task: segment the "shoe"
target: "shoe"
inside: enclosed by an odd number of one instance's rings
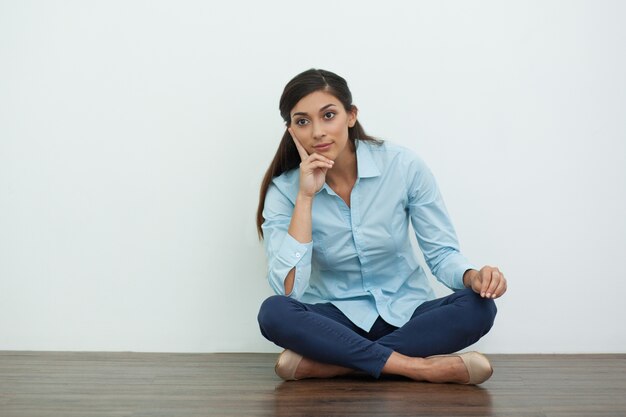
[[[467,369],[469,376],[469,381],[463,384],[471,385],[475,385],[483,383],[491,377],[493,373],[493,369],[487,357],[480,353],[476,351],[459,354],[435,355],[430,357],[448,357],[457,356],[461,358]]]
[[[300,355],[290,350],[286,349],[279,356],[276,362],[275,367],[275,372],[278,376],[284,380],[296,380],[295,375],[297,368],[303,357]]]

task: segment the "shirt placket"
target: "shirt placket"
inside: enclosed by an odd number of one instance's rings
[[[365,241],[361,232],[361,216],[359,192],[359,180],[358,178],[351,192],[350,219],[350,224],[352,232],[353,240],[357,255],[361,265],[361,274],[363,289],[367,292],[372,292],[372,284],[369,275],[369,265],[366,253]]]

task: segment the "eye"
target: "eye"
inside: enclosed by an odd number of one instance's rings
[[[306,119],[302,118],[297,120],[296,121],[295,123],[300,126],[304,126],[304,125],[308,124],[308,120]]]
[[[336,114],[333,112],[329,112],[331,111],[324,113],[324,118],[328,120],[329,119],[330,119],[334,118]]]

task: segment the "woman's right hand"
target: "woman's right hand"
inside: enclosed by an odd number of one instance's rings
[[[309,155],[306,150],[297,139],[292,129],[288,128],[297,149],[301,159],[300,170],[300,193],[304,196],[311,198],[321,189],[325,181],[327,171],[333,166],[335,162],[317,153],[313,153]]]

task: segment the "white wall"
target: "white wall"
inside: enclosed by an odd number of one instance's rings
[[[507,274],[511,289],[500,302],[496,327],[477,347],[488,352],[626,352],[624,253],[626,249],[626,112],[625,3],[618,1],[453,2],[373,1],[309,2],[276,1],[0,1],[0,349],[36,350],[231,351],[278,351],[257,332],[257,306],[271,293],[264,276],[265,260],[254,226],[259,183],[284,129],[277,108],[283,85],[294,75],[313,66],[334,71],[348,79],[367,132],[413,148],[425,158],[437,176],[466,255],[478,264],[495,263]]]

